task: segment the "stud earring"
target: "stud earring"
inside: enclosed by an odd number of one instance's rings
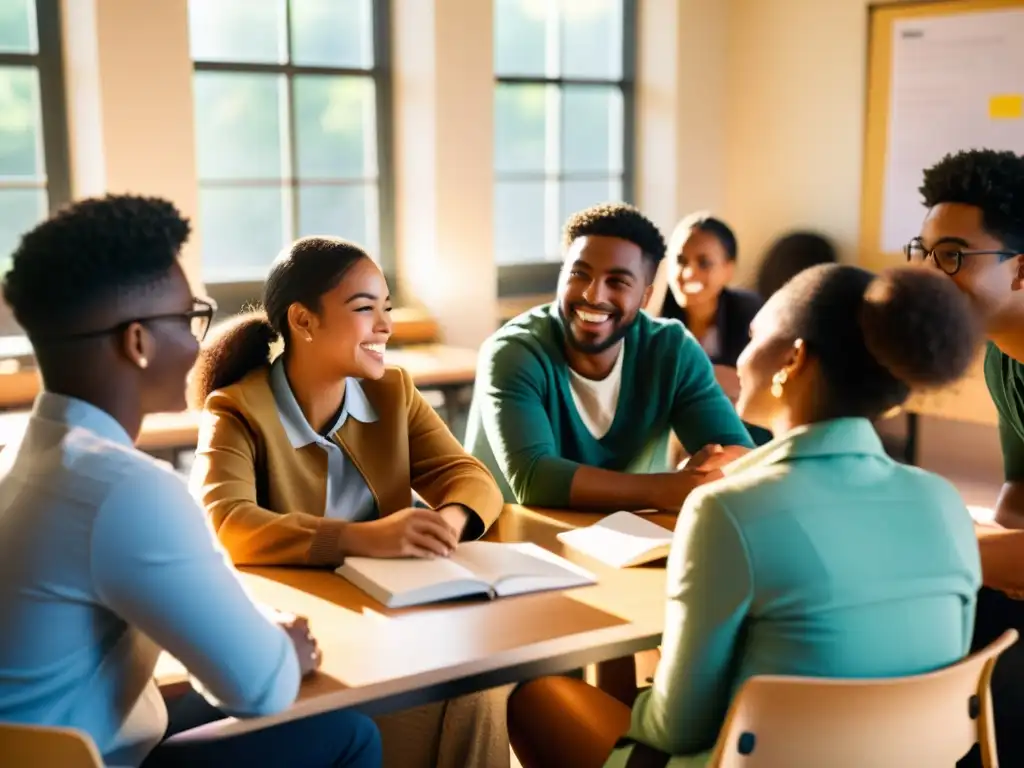
[[[772,396],[777,399],[781,399],[783,392],[783,388],[788,379],[788,376],[785,370],[780,370],[772,377],[771,392]]]
[[[144,356],[140,356],[137,362],[138,366],[142,369],[146,369],[148,366],[148,359]]]
[[[312,338],[311,334],[307,334],[305,337],[305,340],[308,344],[308,342],[312,342]]]

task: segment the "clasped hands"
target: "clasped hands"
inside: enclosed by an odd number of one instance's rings
[[[468,519],[469,512],[462,506],[456,504],[441,507],[437,509],[411,507],[400,510],[378,520],[351,525],[348,534],[348,554],[370,557],[385,558],[415,557],[419,558],[448,557],[457,546]]]
[[[723,467],[749,452],[748,448],[741,446],[724,446],[716,444],[710,444],[705,446],[679,464],[665,488],[657,508],[669,511],[678,512],[689,493],[697,487],[723,477]]]

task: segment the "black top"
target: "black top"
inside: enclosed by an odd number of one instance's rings
[[[738,357],[749,341],[749,326],[764,302],[756,293],[740,289],[724,288],[719,296],[716,321],[719,339],[719,352],[710,358],[713,364],[735,367]],[[661,313],[662,317],[680,320],[683,324],[687,325],[686,311],[678,305],[670,289],[666,294]]]

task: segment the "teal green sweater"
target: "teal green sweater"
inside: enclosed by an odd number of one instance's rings
[[[568,507],[573,476],[580,464],[635,474],[667,471],[667,439],[673,430],[690,454],[708,444],[753,446],[751,438],[716,381],[710,361],[694,337],[677,320],[655,319],[642,311],[626,336],[618,404],[612,425],[605,436],[597,440],[583,423],[571,394],[562,323],[554,305],[546,305],[513,319],[487,340],[481,349],[466,439],[467,449],[488,466],[502,490],[506,502],[549,507]]]

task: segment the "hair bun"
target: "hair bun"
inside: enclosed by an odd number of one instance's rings
[[[885,270],[868,285],[864,295],[860,319],[866,347],[875,360],[899,380],[912,388],[935,388],[953,383],[965,374],[975,358],[982,337],[981,324],[968,298],[946,275],[925,267],[902,267]]]

